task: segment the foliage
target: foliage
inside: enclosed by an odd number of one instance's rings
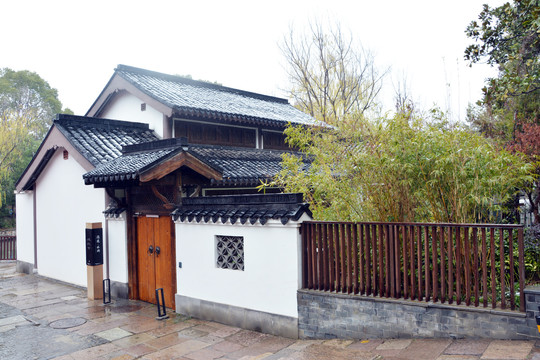
[[[32,130],[32,121],[28,118],[20,115],[16,112],[12,110],[4,110],[0,115],[0,182],[5,180],[9,177],[13,170],[13,165],[16,163],[17,159],[20,159],[26,145],[29,145],[31,138],[27,136],[28,132]]]
[[[305,170],[301,159],[291,155],[284,155],[283,168],[275,183],[285,187],[287,191],[303,192],[311,204],[315,218],[323,220],[380,221],[405,222],[469,222],[492,221],[500,214],[502,203],[514,195],[517,188],[525,182],[533,179],[531,168],[522,157],[498,147],[490,140],[459,126],[449,127],[440,111],[434,111],[427,117],[399,113],[393,117],[372,121],[362,118],[342,121],[339,128],[306,128],[290,126],[286,131],[288,142],[313,159],[309,169]]]
[[[540,2],[536,0],[514,0],[512,4],[508,2],[501,6],[494,8],[484,5],[479,17],[479,21],[472,21],[466,29],[466,35],[477,42],[467,47],[465,51],[465,59],[475,63],[485,59],[488,64],[498,66],[500,73],[498,77],[489,79],[484,91],[487,101],[504,101],[509,97],[536,92],[540,91],[540,64],[538,56],[540,52]]]
[[[535,174],[540,175],[539,157],[540,153],[539,143],[540,113],[540,2],[536,0],[516,0],[495,8],[484,5],[478,21],[471,22],[465,33],[476,42],[465,49],[465,58],[474,64],[485,60],[489,64],[498,68],[499,73],[496,78],[488,79],[483,91],[484,97],[481,106],[469,111],[468,116],[471,126],[486,136],[497,140],[511,151],[524,153],[532,165],[536,167]],[[532,205],[527,209],[521,209],[533,214],[535,224],[540,224],[540,176],[535,181],[521,191]]]
[[[26,70],[22,71],[15,71],[8,68],[4,68],[0,70],[0,111],[5,111],[9,110],[15,113],[18,118],[25,118],[26,124],[29,129],[31,134],[38,138],[42,138],[48,129],[55,114],[60,113],[62,109],[61,103],[58,99],[58,94],[56,89],[50,87],[50,85],[37,74]]]
[[[384,74],[380,74],[375,67],[373,57],[360,46],[356,45],[351,37],[343,33],[339,23],[328,29],[319,22],[311,25],[309,33],[297,35],[292,29],[281,45],[281,49],[286,61],[288,73],[292,85],[290,93],[296,107],[317,119],[327,124],[337,124],[346,116],[353,114],[362,114],[376,105],[375,100],[381,88]]]
[[[24,170],[49,127],[53,118],[56,113],[62,112],[62,106],[58,98],[57,90],[53,88],[36,73],[28,71],[15,71],[4,67],[0,72],[0,201],[0,216],[8,215],[6,218],[0,220],[0,226],[12,226],[13,219],[8,213],[14,203],[13,191],[15,182]],[[63,112],[72,113],[68,108]]]

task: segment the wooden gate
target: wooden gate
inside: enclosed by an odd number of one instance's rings
[[[163,288],[166,307],[175,308],[174,297],[176,290],[175,258],[174,225],[170,216],[156,216],[148,215],[137,218],[137,231],[138,263],[137,267],[138,275],[138,289],[139,299],[151,303],[156,303],[156,297],[155,290],[158,288]]]

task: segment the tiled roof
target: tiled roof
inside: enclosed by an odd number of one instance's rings
[[[158,140],[159,139],[155,133],[149,129],[148,124],[112,120],[61,114],[59,114],[53,123],[68,140],[92,165],[97,166],[104,164],[116,158],[121,155],[121,150],[123,146]]]
[[[106,182],[128,181],[137,180],[140,173],[141,172],[157,163],[163,161],[169,157],[169,155],[178,153],[182,149],[169,148],[151,151],[124,154],[115,159],[101,165],[83,175],[86,185],[90,184]]]
[[[186,145],[185,140],[177,139],[157,141],[157,145],[165,143],[164,147],[155,146],[145,150],[138,148],[126,149],[127,151],[118,158],[97,167],[83,176],[86,184],[103,183],[138,179],[141,173],[184,151],[219,172],[222,176],[223,180],[212,180],[213,185],[252,186],[260,185],[260,180],[266,180],[275,176],[281,169],[281,162],[283,153],[292,153],[302,157],[302,154],[284,151],[239,148],[205,145]],[[143,145],[149,147],[151,142]],[[176,144],[171,140],[177,140]],[[306,163],[311,162],[306,159]]]
[[[286,99],[263,95],[226,87],[215,84],[165,74],[123,65],[118,65],[116,73],[149,96],[173,109],[177,116],[216,119],[229,122],[247,123],[271,126],[284,126],[288,123],[308,125],[314,124],[314,119],[290,105]]]
[[[115,207],[111,206],[104,211],[102,213],[108,218],[119,218],[123,212],[125,212],[127,208],[125,207]]]
[[[266,180],[276,176],[281,169],[282,154],[289,153],[302,156],[302,154],[289,151],[255,149],[202,145],[190,145],[188,152],[218,171],[222,174],[223,180],[212,180],[213,183],[224,185],[260,185],[260,180]]]
[[[237,222],[244,224],[249,221],[249,223],[254,224],[258,221],[262,225],[266,224],[269,219],[280,220],[282,224],[286,224],[289,220],[298,221],[304,213],[312,218],[312,214],[307,203],[304,203],[302,194],[259,194],[255,195],[238,195],[206,197],[186,198],[182,198],[182,205],[174,210],[172,214],[174,220],[204,222],[211,222],[215,223],[219,221],[223,223],[229,222],[234,225]]]

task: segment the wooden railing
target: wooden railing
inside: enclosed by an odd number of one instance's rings
[[[14,236],[0,236],[0,260],[16,260],[16,237]]]
[[[523,227],[518,225],[386,223],[304,222],[301,227],[303,246],[303,287],[308,289],[424,301],[473,306],[509,308],[515,310],[517,300],[520,311],[525,311],[525,299],[523,293],[525,279],[523,241]]]

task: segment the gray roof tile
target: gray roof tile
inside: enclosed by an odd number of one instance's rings
[[[97,167],[83,176],[86,184],[103,183],[138,179],[139,175],[144,171],[159,164],[180,152],[185,151],[222,174],[223,180],[211,180],[214,185],[231,185],[236,186],[240,185],[251,186],[259,185],[261,180],[266,180],[275,176],[281,169],[281,161],[283,153],[289,153],[303,156],[302,154],[288,151],[252,149],[205,145],[185,145],[184,140],[177,139],[179,143],[176,145],[169,140],[162,140],[156,143],[166,144],[162,149],[157,146],[150,146],[154,143],[147,143],[149,150],[142,150],[135,148],[133,152],[126,152],[116,159],[108,162]],[[305,164],[310,164],[309,160],[304,157]]]
[[[150,130],[147,124],[86,117],[60,114],[53,123],[68,140],[92,165],[97,166],[104,164],[119,157],[123,146],[159,140],[158,136],[154,132]]]
[[[280,220],[282,224],[285,224],[291,219],[297,222],[303,214],[313,217],[308,204],[303,202],[303,195],[299,193],[295,194],[264,194],[217,196],[207,197],[185,198],[182,201],[182,205],[176,208],[171,214],[175,220],[186,221],[190,222],[194,221],[199,222],[203,221],[216,223],[219,219],[223,224],[229,221],[233,224],[237,222],[244,224],[249,221],[250,224],[254,224],[258,221],[263,226],[269,219]]]
[[[288,123],[308,125],[314,124],[314,119],[290,105],[287,100],[226,87],[201,81],[197,81],[185,78],[122,65],[118,65],[116,73],[149,96],[173,109],[179,116],[192,116],[206,118],[216,118],[220,120],[275,126],[284,126]]]

